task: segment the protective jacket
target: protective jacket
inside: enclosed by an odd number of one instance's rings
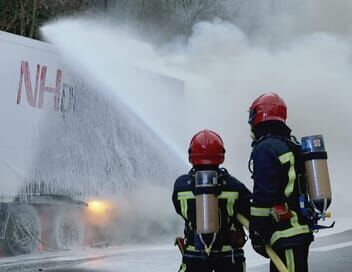
[[[303,173],[303,165],[300,146],[298,143],[291,139],[290,130],[286,125],[282,125],[277,129],[262,130],[259,136],[257,131],[257,140],[252,143],[253,149],[251,156],[251,161],[253,162],[252,177],[254,181],[253,196],[251,211],[250,227],[251,231],[255,230],[265,241],[275,248],[287,248],[309,243],[313,240],[313,236],[307,221],[302,215],[300,211],[298,198],[301,190],[306,188],[299,188],[306,185],[301,180]],[[277,222],[272,215],[272,208],[277,204],[282,204],[286,206],[291,214],[291,218]]]
[[[217,169],[218,173],[218,180],[220,184],[218,195],[220,214],[220,230],[212,247],[211,254],[230,255],[233,248],[239,248],[244,245],[238,245],[238,234],[244,235],[242,227],[235,217],[238,212],[249,218],[250,202],[251,194],[247,188],[239,181],[228,173],[225,168]],[[185,223],[184,235],[185,237],[185,256],[193,257],[206,256],[203,249],[199,250],[202,246],[199,236],[196,232],[196,212],[195,189],[195,180],[194,176],[195,172],[193,168],[188,174],[180,176],[175,183],[172,198],[176,212],[184,219]]]

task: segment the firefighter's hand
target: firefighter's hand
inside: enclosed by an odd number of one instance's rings
[[[253,230],[251,230],[250,233],[250,237],[253,249],[259,254],[264,257],[267,258],[269,258],[269,255],[268,257],[265,247],[265,243],[266,245],[265,239],[263,239],[259,233]]]

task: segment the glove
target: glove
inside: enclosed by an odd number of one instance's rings
[[[250,237],[252,246],[255,251],[262,256],[266,258],[269,258],[266,251],[265,246],[266,243],[264,238],[256,231],[254,230],[250,230]]]

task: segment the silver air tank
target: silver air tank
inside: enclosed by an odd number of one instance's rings
[[[309,197],[315,209],[321,213],[325,213],[331,202],[331,191],[329,175],[327,163],[327,153],[325,149],[324,139],[322,135],[315,135],[313,136],[303,137],[301,143],[302,141],[302,148],[306,171],[306,180],[308,188]]]
[[[195,174],[195,182],[196,204],[196,230],[198,234],[206,234],[217,233],[219,230],[219,220],[217,190],[218,192],[218,175],[216,171],[197,171]]]

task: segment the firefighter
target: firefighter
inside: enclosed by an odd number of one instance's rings
[[[300,192],[305,184],[301,182],[304,171],[300,145],[291,134],[291,129],[286,125],[287,113],[287,107],[283,99],[275,93],[265,93],[257,98],[249,108],[249,123],[251,127],[251,133],[253,140],[251,157],[249,165],[254,183],[252,203],[250,210],[250,238],[254,249],[260,254],[267,258],[264,245],[270,244],[291,272],[297,271],[302,272],[308,271],[308,250],[313,237],[306,218],[301,214],[298,200]],[[270,272],[277,271],[271,261],[270,266]]]
[[[249,219],[249,214],[251,193],[242,183],[228,173],[226,169],[218,167],[224,162],[225,149],[221,137],[215,132],[208,130],[204,130],[197,133],[191,140],[189,150],[189,161],[193,167],[188,173],[177,178],[174,187],[172,198],[176,212],[184,219],[185,224],[184,228],[183,261],[179,271],[196,272],[236,272],[245,271],[245,260],[244,253],[242,248],[247,238],[240,223],[236,219],[236,214],[240,213]]]

